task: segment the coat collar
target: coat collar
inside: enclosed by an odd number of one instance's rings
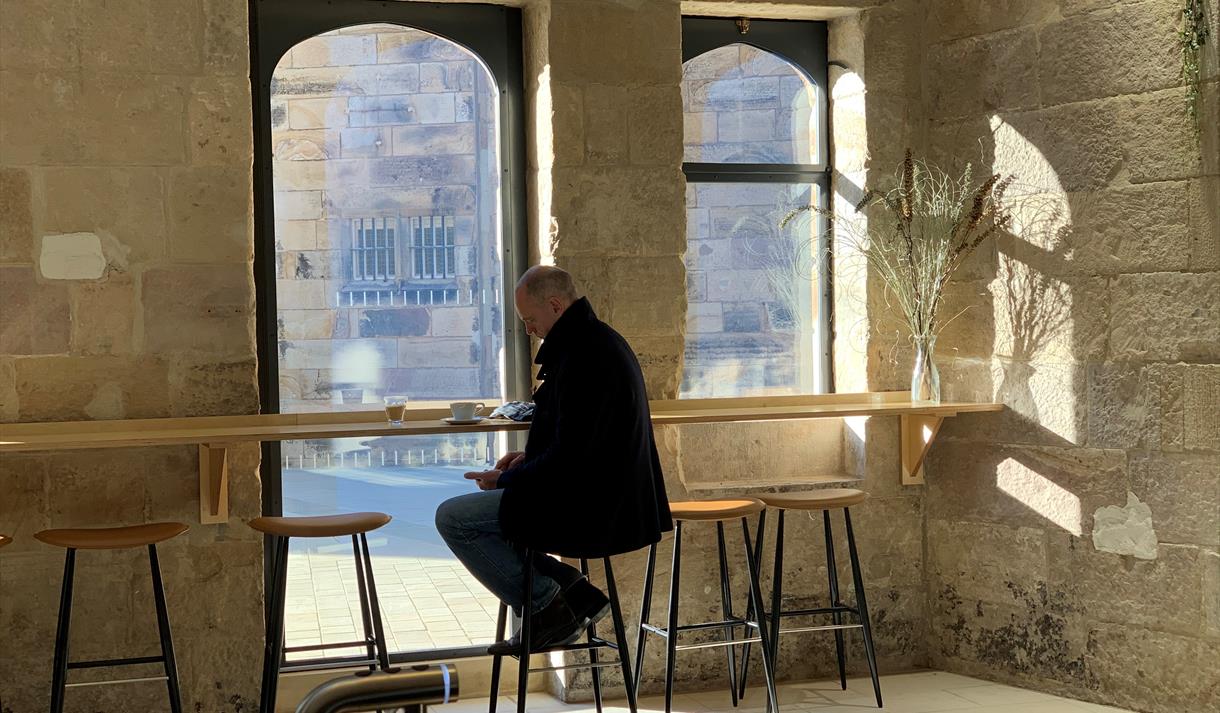
[[[534,363],[541,365],[560,356],[587,325],[598,319],[586,297],[581,297],[571,304],[560,316],[551,329],[538,350]]]

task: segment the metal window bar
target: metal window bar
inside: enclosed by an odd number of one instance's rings
[[[396,220],[388,218],[361,218],[352,220],[353,241],[352,256],[352,280],[357,281],[384,281],[396,278],[395,260]]]
[[[456,273],[455,227],[451,216],[432,216],[411,217],[413,277],[419,279],[442,279],[454,277]]]

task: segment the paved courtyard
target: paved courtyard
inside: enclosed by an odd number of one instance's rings
[[[284,513],[290,515],[314,515],[373,510],[391,513],[393,521],[369,536],[378,593],[391,651],[470,645],[492,641],[498,601],[477,582],[453,556],[435,530],[434,515],[437,505],[449,497],[476,491],[461,475],[474,467],[431,465],[414,467],[287,469],[283,471]],[[362,635],[358,592],[350,537],[293,541],[290,550],[286,607],[287,646],[350,641]],[[326,649],[323,656],[353,655],[355,649]],[[288,658],[317,656],[317,652],[305,652]]]

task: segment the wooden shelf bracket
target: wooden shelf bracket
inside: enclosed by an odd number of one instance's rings
[[[227,444],[201,443],[199,447],[199,486],[200,524],[222,524],[227,522],[229,518],[228,471],[227,456]]]
[[[902,485],[923,485],[925,481],[923,467],[924,459],[944,420],[944,415],[911,414],[900,416]]]

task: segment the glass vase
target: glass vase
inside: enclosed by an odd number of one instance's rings
[[[941,399],[940,378],[934,359],[935,336],[918,336],[914,338],[916,350],[911,382],[911,390],[910,397],[912,402],[929,403],[939,403]]]

